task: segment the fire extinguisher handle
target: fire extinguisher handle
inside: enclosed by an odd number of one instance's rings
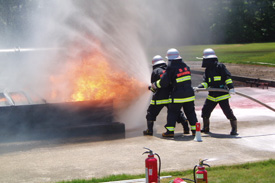
[[[144,147],[142,148],[146,149],[148,149],[146,150],[153,151],[151,149]]]
[[[200,160],[199,163],[200,166],[205,165],[204,161],[207,161],[209,159],[203,159],[205,160]],[[206,166],[207,166],[207,165],[206,164]],[[208,164],[208,166],[209,166],[209,165]]]
[[[203,163],[204,166],[206,166],[210,167],[210,165]]]
[[[144,151],[142,155],[146,154],[146,153],[150,154],[150,151],[145,151],[145,153]]]
[[[148,153],[152,155],[153,153],[154,152],[150,149],[145,147],[143,148],[148,150],[149,151],[145,151],[142,155]]]

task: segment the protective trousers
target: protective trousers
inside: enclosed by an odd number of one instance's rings
[[[192,102],[180,103],[173,103],[169,104],[168,111],[167,119],[167,123],[165,126],[166,129],[171,129],[175,128],[175,125],[178,117],[181,111],[181,108],[183,108],[183,110],[190,124],[191,128],[192,131],[196,130],[196,125],[197,119],[195,111],[194,102],[193,100]]]
[[[163,107],[167,107],[167,109],[169,105],[149,105],[148,110],[147,108],[147,113],[146,117],[147,121],[156,121],[156,119],[160,112],[163,108]],[[187,127],[188,129],[188,125],[184,116],[184,113],[181,111],[180,111],[176,120],[178,122],[183,124],[186,130]],[[169,110],[168,111],[169,113]]]
[[[146,117],[147,121],[156,121],[156,117],[158,116],[160,112],[163,108],[164,106],[168,106],[166,105],[149,105],[148,110],[147,108],[147,113]]]
[[[223,112],[227,118],[227,119],[232,120],[236,120],[236,118],[233,113],[232,109],[230,108],[229,101],[228,99],[222,100],[218,102],[216,102],[206,99],[206,100],[202,109],[202,113],[201,117],[203,118],[207,118],[209,119],[212,112],[216,106],[218,104],[219,104]]]

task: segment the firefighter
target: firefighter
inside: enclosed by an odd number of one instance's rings
[[[215,53],[213,49],[209,48],[203,51],[202,67],[206,68],[203,78],[203,82],[196,88],[215,88],[229,89],[229,93],[219,92],[210,91],[202,109],[203,127],[201,131],[205,133],[209,133],[210,129],[209,127],[210,123],[209,119],[212,111],[213,111],[217,104],[219,104],[225,115],[230,122],[232,129],[229,135],[238,135],[237,130],[237,120],[230,107],[229,102],[230,95],[235,94],[233,83],[231,77],[231,73],[227,69],[224,64],[218,62],[218,58]]]
[[[145,135],[153,135],[153,130],[154,122],[156,118],[164,106],[168,107],[169,101],[169,96],[171,91],[171,87],[170,86],[163,88],[155,90],[150,87],[149,85],[148,89],[149,89],[154,93],[150,104],[147,110],[147,116],[146,114],[147,124],[147,130],[143,131],[144,136]],[[151,83],[155,82],[160,79],[165,72],[167,65],[166,63],[160,55],[155,55],[152,60],[152,64],[153,70],[151,76]],[[189,134],[189,127],[186,118],[184,117],[184,113],[181,112],[178,117],[177,122],[182,124],[184,129],[184,134]]]
[[[164,88],[172,84],[172,91],[169,99],[170,101],[168,107],[167,123],[165,126],[166,132],[161,135],[164,137],[174,137],[174,131],[177,118],[179,115],[182,108],[190,124],[193,137],[195,135],[197,118],[196,116],[194,104],[195,98],[193,89],[191,85],[191,74],[190,69],[183,61],[177,49],[172,48],[167,51],[168,66],[166,71],[160,79],[152,84],[151,86],[153,89]]]

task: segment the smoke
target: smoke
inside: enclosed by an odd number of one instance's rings
[[[188,44],[194,37],[187,33],[194,32],[198,33],[199,29],[193,29],[195,24],[202,24],[201,15],[198,11],[202,5],[197,2],[178,0],[174,0],[173,3],[165,0],[112,0],[81,0],[75,1],[71,0],[47,1],[41,0],[35,2],[33,11],[29,12],[29,21],[28,34],[23,34],[27,37],[22,40],[21,45],[37,48],[54,48],[49,51],[23,52],[12,54],[6,54],[7,58],[2,59],[0,76],[1,86],[1,90],[8,89],[13,91],[22,90],[44,97],[52,91],[49,76],[56,75],[63,75],[67,74],[69,68],[75,67],[76,62],[80,62],[84,56],[92,52],[99,49],[108,59],[112,68],[116,71],[122,71],[146,85],[150,83],[150,59],[153,57],[151,47],[174,47],[180,45]],[[65,79],[64,81],[55,88],[61,96],[65,98],[70,93],[68,83]],[[128,121],[135,119],[140,120],[140,117],[135,117],[133,112],[131,116],[128,111],[136,111],[130,108],[124,113],[120,113],[123,120]],[[143,103],[137,105],[140,110],[146,111],[147,105]],[[148,101],[148,95],[140,100]],[[154,53],[164,56],[165,53]],[[139,101],[139,96],[137,96],[135,101]],[[125,116],[130,116],[126,120]]]
[[[55,0],[45,1],[41,0],[33,2],[33,10],[26,14],[29,23],[22,32],[29,32],[23,34],[25,39],[18,34],[14,35],[14,40],[9,41],[18,44],[14,46],[35,47],[45,47],[58,48],[60,49],[46,52],[32,53],[21,53],[16,56],[16,62],[13,58],[7,62],[1,62],[2,70],[0,76],[2,80],[1,85],[4,87],[20,89],[23,87],[35,88],[39,89],[39,93],[49,93],[45,86],[49,85],[48,80],[48,75],[61,74],[66,71],[67,62],[73,60],[79,60],[83,54],[88,53],[97,48],[99,41],[104,54],[108,57],[113,67],[126,71],[130,75],[146,83],[150,82],[150,61],[154,54],[159,54],[164,56],[166,52],[152,52],[152,47],[161,47],[166,49],[180,45],[187,44],[195,40],[202,40],[197,36],[200,31],[196,25],[202,25],[206,22],[199,10],[205,3],[183,0],[174,0],[173,3],[163,0],[152,0],[148,1],[144,0],[117,0],[113,1],[103,0],[95,0],[89,1],[85,0],[73,1],[67,0],[53,1]],[[204,38],[208,36],[201,32]]]

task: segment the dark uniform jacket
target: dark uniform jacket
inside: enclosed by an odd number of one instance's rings
[[[219,63],[217,59],[213,59],[215,60],[209,60],[213,63],[208,65],[207,65],[203,78],[203,82],[197,87],[200,88],[215,88],[230,89],[234,88],[233,83],[231,77],[231,73],[227,70],[225,65],[221,63]],[[207,99],[216,102],[230,98],[230,95],[223,92],[216,92],[210,91],[208,96]]]
[[[167,86],[169,87],[166,87],[159,89],[154,93],[150,104],[153,105],[157,105],[168,104],[169,102],[169,96],[171,89],[171,87]],[[153,83],[157,81],[162,77],[166,70],[167,66],[164,62],[163,64],[159,64],[155,66],[153,66],[153,70],[151,76],[151,83]]]
[[[181,60],[183,59],[179,59],[175,60],[169,61],[168,66],[165,73],[164,74],[161,79],[156,82],[156,86],[159,88],[167,87],[171,84],[172,88],[170,100],[170,103],[181,103],[190,102],[195,100],[194,92],[193,89],[191,85],[191,75],[190,68]]]

